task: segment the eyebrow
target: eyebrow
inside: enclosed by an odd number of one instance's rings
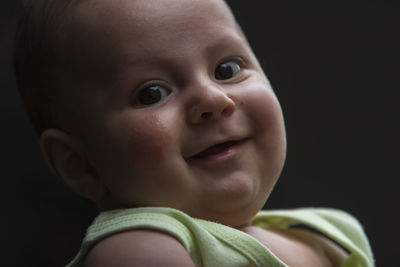
[[[234,34],[226,34],[217,38],[213,38],[208,42],[205,45],[202,49],[206,55],[214,55],[219,54],[221,50],[225,50],[228,47],[234,47],[233,51],[234,50],[243,50],[247,47],[243,47],[243,43],[248,46],[247,40],[239,33],[235,30]],[[151,65],[155,63],[163,63],[170,64],[174,62],[176,58],[167,53],[161,54],[150,61],[147,57],[143,56],[135,57],[125,62],[124,66],[133,67],[133,68],[137,65],[141,65],[143,63],[148,63],[145,65]]]
[[[155,55],[156,53],[150,59],[145,55],[130,55],[122,56],[127,60],[123,60],[120,71],[117,71],[117,75],[116,80],[126,86],[143,82],[142,80],[157,78],[157,72],[163,72],[168,69],[172,72],[178,71],[183,68],[182,62],[174,55],[166,53],[159,53],[159,55]],[[248,55],[250,48],[246,39],[239,32],[235,31],[229,34],[229,33],[219,36],[212,36],[215,38],[210,38],[201,49],[201,53],[207,58],[215,58],[220,57],[221,54],[225,53],[226,58],[230,52],[233,56]],[[147,72],[152,73],[143,79],[142,74]],[[231,51],[229,52],[220,52],[222,51]],[[219,59],[222,60],[223,56]],[[138,76],[136,77],[136,72]]]
[[[234,35],[225,35],[221,37],[216,40],[214,40],[207,45],[205,51],[210,52],[223,49],[227,47],[241,47],[243,43],[247,44],[246,40],[241,36],[238,33]]]

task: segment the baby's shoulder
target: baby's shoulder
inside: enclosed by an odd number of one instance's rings
[[[108,237],[95,245],[90,251],[86,257],[84,265],[86,267],[121,266],[119,267],[130,266],[195,266],[186,250],[176,239],[169,235],[161,232],[149,230],[134,230],[119,233]]]
[[[339,246],[325,237],[313,232],[302,229],[263,229],[255,226],[251,226],[243,231],[254,237],[274,253],[279,258],[289,266],[322,266],[340,266],[348,256],[347,252]],[[299,255],[303,255],[300,258]]]

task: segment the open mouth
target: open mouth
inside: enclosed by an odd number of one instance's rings
[[[201,159],[219,155],[227,153],[232,149],[242,144],[245,140],[231,140],[233,141],[229,141],[225,142],[212,146],[201,152],[191,157],[193,159]]]

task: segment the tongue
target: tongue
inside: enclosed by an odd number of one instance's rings
[[[229,141],[227,142],[213,146],[203,151],[196,155],[194,156],[197,157],[206,157],[215,154],[217,154],[225,150],[231,146],[236,142],[234,141]]]

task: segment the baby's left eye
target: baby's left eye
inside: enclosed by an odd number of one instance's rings
[[[214,72],[215,79],[220,80],[227,80],[232,78],[238,74],[240,70],[241,69],[239,64],[234,61],[229,61],[221,63],[217,66]]]
[[[137,98],[135,102],[140,105],[145,106],[147,106],[155,104],[159,102],[168,96],[171,92],[169,90],[162,86],[157,85],[153,85],[144,88],[140,91],[136,98]]]

